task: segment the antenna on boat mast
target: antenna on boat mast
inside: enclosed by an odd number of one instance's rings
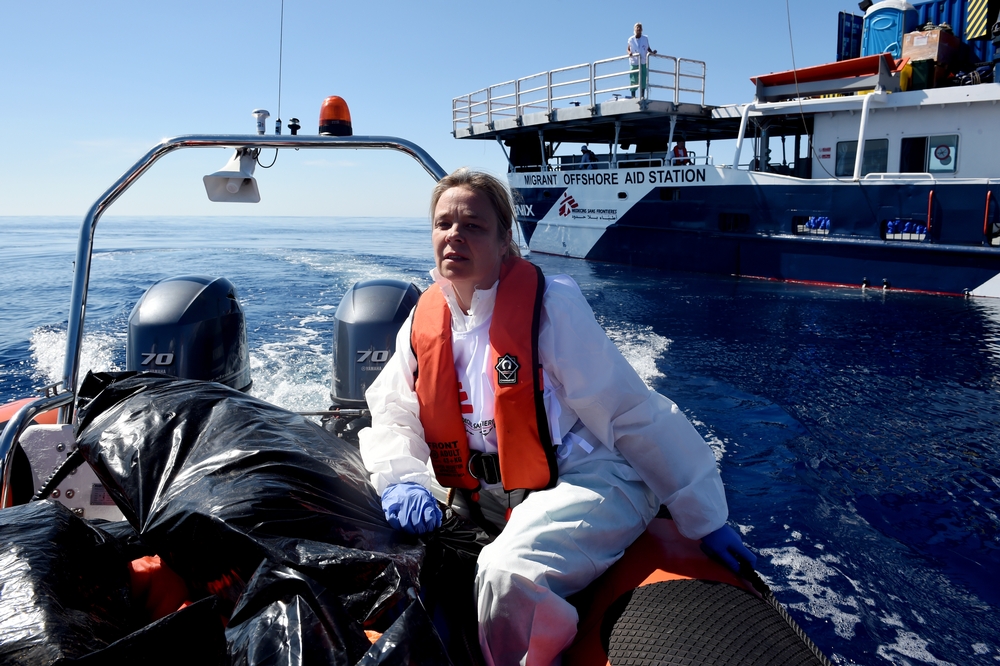
[[[281,0],[280,16],[279,21],[279,59],[277,113],[275,123],[275,135],[281,135],[282,131],[282,124],[280,111],[281,107],[281,98],[283,42],[283,18],[284,0]],[[271,168],[276,162],[279,148],[275,148],[274,158],[270,165],[263,165],[259,160],[259,148],[254,156],[254,162],[263,168]],[[289,127],[293,135],[296,134],[299,127],[297,119],[293,118]],[[258,133],[263,135],[264,131],[260,130],[260,125],[258,124]],[[262,122],[258,119],[258,123]]]
[[[284,0],[281,0],[281,6],[279,24],[279,65],[278,88],[278,94],[277,115],[275,125],[275,134],[280,136],[282,127],[280,110],[281,108],[281,89],[282,67],[283,43],[283,14]]]

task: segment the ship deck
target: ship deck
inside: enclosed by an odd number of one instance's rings
[[[651,55],[649,59],[649,88],[633,97],[628,58],[624,56],[556,69],[497,84],[453,99],[452,110],[453,136],[457,138],[504,141],[509,145],[518,141],[537,141],[540,131],[548,142],[613,144],[642,145],[663,141],[673,120],[675,131],[690,141],[718,141],[738,138],[741,118],[741,105],[712,106],[704,103],[705,63],[671,56]],[[804,132],[802,117],[778,117],[769,120],[771,136],[792,135]]]

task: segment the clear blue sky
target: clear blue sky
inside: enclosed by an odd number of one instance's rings
[[[492,84],[554,68],[621,55],[634,22],[642,21],[652,46],[661,53],[707,61],[707,103],[749,102],[753,92],[748,76],[792,67],[785,0],[702,0],[629,3],[589,0],[570,2],[325,2],[318,0],[285,0],[281,119],[300,118],[304,133],[316,133],[320,103],[329,94],[344,96],[351,108],[355,134],[395,135],[417,142],[448,171],[464,164],[503,173],[506,163],[496,143],[452,139],[450,119],[452,98]],[[280,0],[176,0],[171,2],[0,0],[0,99],[5,116],[0,167],[0,215],[84,215],[95,199],[160,138],[191,133],[253,133],[253,108],[270,110],[269,134],[277,111]],[[408,157],[378,151],[281,151],[275,169],[256,171],[263,201],[258,205],[209,203],[200,177],[223,166],[229,152],[201,149],[170,154],[108,211],[112,215],[336,215],[423,216],[432,180]],[[856,2],[789,0],[796,64],[802,66],[834,61],[838,11],[858,11]]]

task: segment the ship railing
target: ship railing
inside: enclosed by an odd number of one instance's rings
[[[633,89],[641,95],[648,92],[648,80],[646,90],[639,91],[632,86],[630,79],[631,71],[627,55],[597,61],[593,63],[594,76],[595,98],[609,98],[616,100],[622,97],[632,96]],[[650,55],[650,59],[658,56]]]
[[[630,76],[633,72],[627,55],[545,71],[491,86],[453,99],[453,131],[466,127],[470,129],[475,125],[485,125],[492,129],[496,120],[519,118],[534,113],[552,113],[555,109],[585,106],[593,109],[597,104],[632,96],[633,90],[643,99],[668,101],[678,104],[684,101],[695,101],[704,106],[706,67],[705,62],[650,53],[646,87],[640,89],[640,81],[632,84]]]
[[[765,164],[756,159],[736,165],[735,169],[740,170],[758,173],[765,173],[790,176],[796,175],[795,172],[797,165],[809,158],[800,158],[800,161],[793,160],[783,164],[779,162],[770,162]],[[721,166],[728,169],[735,168],[727,164]]]
[[[706,64],[700,61],[650,53],[648,57],[648,76],[645,89],[640,90],[641,78],[632,84],[631,75],[637,71],[632,70],[628,55],[601,60],[594,63],[595,96],[610,95],[614,98],[638,93],[641,98],[647,99],[671,101],[676,104],[681,103],[687,92],[697,97],[699,104],[704,105]],[[610,72],[599,73],[599,69],[607,65],[614,69]]]
[[[683,158],[673,158],[663,152],[618,154],[616,161],[611,155],[600,156],[596,162],[582,162],[581,156],[573,155],[562,155],[554,157],[555,163],[528,165],[513,167],[512,172],[569,171],[594,170],[619,168],[623,169],[702,165],[707,166],[714,166],[714,161],[711,155],[700,156],[691,151]],[[681,160],[688,160],[687,164],[674,164]]]
[[[698,97],[700,105],[704,106],[706,67],[706,62],[688,59],[679,58],[677,62],[677,71],[675,81],[675,97],[676,103],[680,103],[683,93],[689,93]],[[686,67],[690,71],[685,71]]]
[[[516,115],[523,116],[532,113],[547,113],[552,110],[552,99],[551,72],[542,72],[518,79],[515,83]]]
[[[714,158],[710,155],[699,155],[692,151],[688,151],[686,156],[682,157],[673,157],[668,155],[664,160],[664,166],[693,166],[697,165],[710,166],[714,166]],[[619,157],[619,163],[630,160],[628,157],[623,158]]]
[[[453,125],[460,122],[471,124],[492,122],[494,117],[516,117],[517,113],[516,96],[513,92],[505,92],[506,87],[513,91],[516,81],[512,80],[473,92],[453,100]]]
[[[612,164],[611,160],[606,159],[589,163],[573,162],[563,162],[556,166],[547,166],[544,170],[552,171],[570,171],[593,170],[610,169]],[[535,168],[543,171],[540,166]]]
[[[936,180],[935,174],[927,172],[880,172],[878,173],[868,173],[863,176],[863,180]]]

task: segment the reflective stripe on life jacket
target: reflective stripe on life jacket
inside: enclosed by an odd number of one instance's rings
[[[555,486],[558,471],[543,401],[542,371],[537,348],[543,294],[545,285],[541,270],[525,260],[510,257],[502,265],[494,310],[489,330],[491,367],[496,370],[492,378],[495,390],[494,416],[502,481],[505,490],[524,489],[538,490]],[[411,346],[417,361],[415,385],[424,433],[437,479],[443,486],[475,490],[480,481],[469,472],[470,449],[461,411],[459,387],[452,346],[451,313],[439,286],[435,284],[424,292],[415,309],[411,332]]]

